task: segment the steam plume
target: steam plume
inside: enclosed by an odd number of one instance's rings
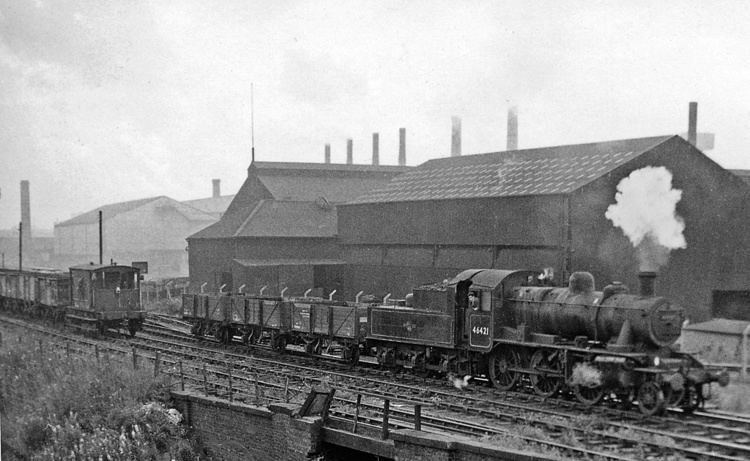
[[[645,167],[634,171],[619,183],[615,197],[616,203],[609,206],[605,215],[616,226],[622,229],[635,248],[639,260],[640,270],[656,270],[667,262],[671,250],[687,247],[683,232],[685,225],[684,220],[676,214],[676,204],[681,200],[682,190],[671,189],[672,174],[664,167]]]

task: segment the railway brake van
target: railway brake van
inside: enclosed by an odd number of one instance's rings
[[[126,326],[132,337],[141,329],[145,318],[145,311],[141,308],[140,295],[140,270],[135,267],[115,264],[105,265],[90,264],[70,267],[71,294],[72,300],[66,316],[69,322],[83,329],[91,329],[102,333],[108,328]]]

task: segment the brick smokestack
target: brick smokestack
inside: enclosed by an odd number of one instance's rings
[[[518,150],[518,122],[517,107],[514,106],[508,109],[507,128],[507,143],[506,150]]]
[[[21,220],[23,232],[22,237],[22,243],[24,247],[29,250],[31,249],[31,239],[32,235],[31,228],[30,201],[30,189],[28,180],[23,180],[20,182],[21,204]]]
[[[331,151],[330,144],[325,144],[325,148],[324,161],[326,164],[330,164],[331,162]]]
[[[346,163],[348,164],[352,164],[353,162],[353,141],[350,137],[350,139],[347,139],[347,158]]]
[[[451,156],[461,156],[461,119],[456,116],[452,116],[452,129],[451,152]]]
[[[399,149],[398,166],[406,166],[406,128],[399,128]]]
[[[217,198],[221,196],[220,189],[220,179],[212,179],[213,192],[212,196],[213,198]]]
[[[373,133],[372,136],[372,164],[375,165],[379,165],[379,133]]]
[[[688,136],[688,141],[691,145],[696,146],[697,136],[697,102],[689,102],[689,113]]]

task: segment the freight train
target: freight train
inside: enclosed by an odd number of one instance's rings
[[[19,314],[30,317],[48,319],[55,322],[64,322],[79,329],[92,331],[100,335],[107,329],[125,327],[133,337],[141,329],[145,318],[145,310],[141,307],[140,294],[140,269],[135,267],[115,264],[92,264],[71,267],[68,272],[52,269],[26,269],[21,271],[5,268],[0,269],[0,311]]]
[[[630,294],[624,285],[615,282],[596,292],[593,276],[587,272],[573,272],[566,287],[552,287],[538,271],[518,270],[474,269],[462,271],[451,280],[417,287],[404,299],[367,302],[359,296],[353,303],[304,296],[299,298],[224,293],[183,295],[183,318],[192,323],[195,336],[212,335],[228,344],[237,335],[246,343],[263,342],[282,352],[290,344],[302,347],[309,354],[335,355],[354,364],[364,355],[384,367],[408,369],[418,374],[453,374],[485,379],[500,390],[527,388],[542,396],[571,395],[589,407],[604,400],[636,405],[644,415],[654,415],[671,406],[690,412],[704,405],[704,388],[714,382],[725,385],[729,382],[727,373],[709,371],[692,355],[678,351],[672,346],[680,335],[685,311],[661,296],[653,296],[653,273],[641,273],[642,288],[639,294]]]

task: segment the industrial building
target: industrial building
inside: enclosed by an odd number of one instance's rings
[[[148,261],[148,278],[159,278],[185,276],[188,270],[185,237],[215,222],[216,218],[210,214],[165,196],[159,196],[105,205],[54,225],[55,245],[54,263],[56,267],[65,268],[99,259],[99,211],[102,215],[102,241],[103,257],[107,262],[111,259],[122,264],[129,264],[134,261]]]
[[[337,241],[337,205],[388,183],[391,179],[409,169],[404,166],[392,166],[353,164],[331,164],[328,147],[327,163],[252,162],[247,171],[247,178],[219,221],[188,237],[191,289],[236,291],[242,288],[247,292],[258,292],[264,286],[267,294],[278,294],[286,288],[288,294],[301,295],[310,288],[317,294],[327,294],[334,290],[343,291],[343,261],[340,257]]]
[[[749,187],[741,178],[724,169],[678,135],[459,156],[454,151],[454,156],[431,160],[393,179],[389,184],[338,207],[338,243],[347,268],[343,282],[350,297],[361,290],[367,293],[404,297],[415,285],[449,278],[464,268],[554,268],[556,283],[563,283],[573,270],[586,270],[594,274],[598,289],[616,279],[635,289],[640,266],[636,252],[627,237],[604,216],[609,206],[614,203],[618,183],[634,171],[649,166],[664,166],[672,175],[672,187],[683,192],[675,210],[685,223],[686,248],[673,250],[658,272],[656,292],[684,305],[693,322],[709,318],[717,298],[728,304],[745,295],[750,272],[750,235],[744,231],[750,221]]]

